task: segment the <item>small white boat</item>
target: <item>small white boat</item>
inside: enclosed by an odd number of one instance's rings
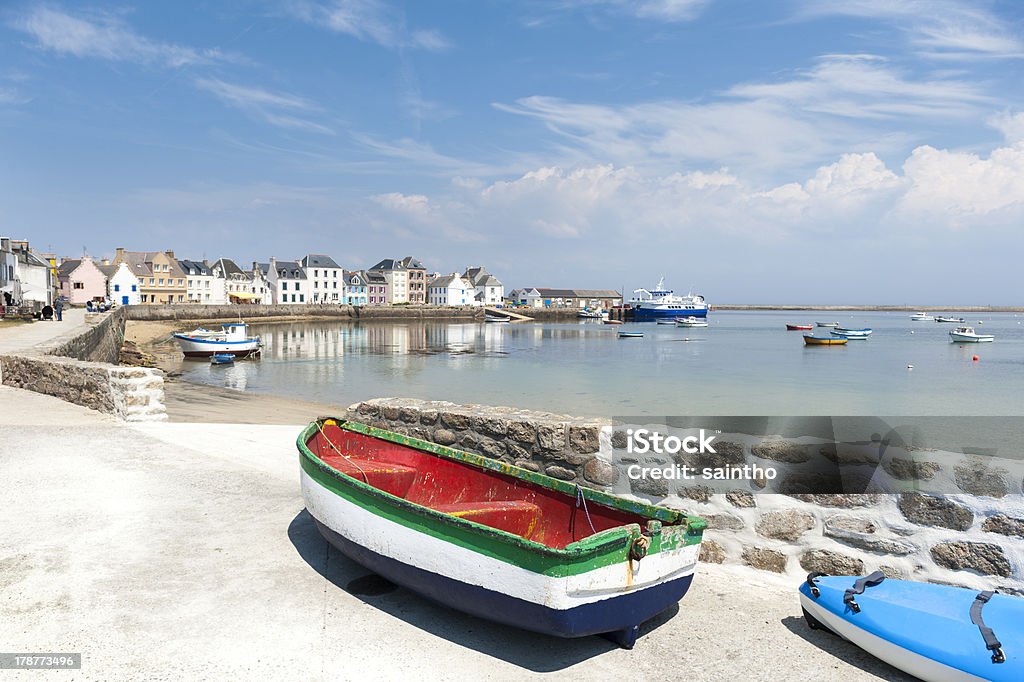
[[[659,319],[655,322],[660,325],[674,325],[677,323],[676,320],[672,319]]]
[[[709,327],[709,322],[705,319],[690,316],[682,318],[678,318],[675,320],[675,324],[680,327]]]
[[[840,336],[853,339],[856,338],[861,338],[865,339],[872,334],[872,328],[852,329],[838,327],[840,328],[834,328],[830,333],[834,336]]]
[[[961,324],[961,325],[965,323],[965,318],[960,318],[937,316],[935,318],[935,322],[942,323],[948,323]]]
[[[589,319],[601,319],[607,316],[607,313],[600,309],[596,310],[592,310],[588,308],[585,308],[578,311],[576,315],[580,318]]]
[[[618,338],[644,338],[644,333],[642,332],[618,331]]]
[[[815,324],[819,327],[828,328],[834,328],[839,327],[839,322],[818,322]]]
[[[486,316],[484,322],[487,323],[506,323],[511,322],[509,318],[497,316]]]
[[[913,321],[934,321],[935,317],[925,312],[916,312],[909,318]]]
[[[185,357],[209,357],[214,355],[229,354],[248,357],[258,353],[262,345],[260,338],[248,336],[248,325],[242,322],[222,324],[222,331],[212,335],[195,336],[190,333],[173,333]]]
[[[975,343],[990,342],[994,341],[994,335],[980,334],[976,333],[973,327],[962,326],[948,332],[952,342],[962,342]]]

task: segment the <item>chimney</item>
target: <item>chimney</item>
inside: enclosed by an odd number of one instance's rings
[[[164,252],[167,256],[167,257],[173,260],[175,259],[174,251],[172,250],[168,250]]]
[[[109,266],[110,264],[110,260],[106,258],[105,258],[100,262],[105,266]]]

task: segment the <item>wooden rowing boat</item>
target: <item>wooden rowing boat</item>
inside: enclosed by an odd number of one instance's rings
[[[602,633],[625,648],[633,647],[639,625],[682,599],[691,582],[706,521],[680,512],[613,496],[484,457],[352,422],[322,417],[305,428],[298,440],[302,490],[306,507],[324,538],[353,560],[393,582],[443,604],[483,618],[550,635],[572,638]]]
[[[787,331],[809,331],[813,329],[813,325],[802,325],[786,324]]]
[[[803,338],[806,345],[825,345],[829,346],[834,345],[845,345],[849,339],[845,337],[819,337],[808,335],[804,335]]]

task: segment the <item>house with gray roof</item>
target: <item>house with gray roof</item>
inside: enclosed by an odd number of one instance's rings
[[[390,305],[409,302],[409,287],[408,270],[399,259],[384,259],[367,270],[368,274],[373,273],[382,275],[386,279],[385,295],[385,304]]]
[[[343,302],[345,286],[344,278],[345,272],[341,266],[330,256],[322,254],[307,254],[299,262],[304,270],[308,284],[307,289],[311,295],[311,303],[332,304],[339,304]]]
[[[309,283],[304,269],[299,261],[284,261],[271,257],[267,266],[267,280],[272,296],[273,304],[304,304],[312,302]]]
[[[472,266],[467,268],[462,278],[472,290],[472,304],[482,306],[491,306],[502,305],[504,298],[504,286],[500,280],[493,275],[487,272],[483,266]]]

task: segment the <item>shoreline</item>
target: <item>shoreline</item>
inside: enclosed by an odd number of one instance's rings
[[[773,304],[714,304],[710,312],[723,311],[854,311],[879,312],[947,312],[1014,313],[1024,312],[1024,307],[1018,306],[942,306],[926,305],[918,306],[896,305],[807,305]]]

